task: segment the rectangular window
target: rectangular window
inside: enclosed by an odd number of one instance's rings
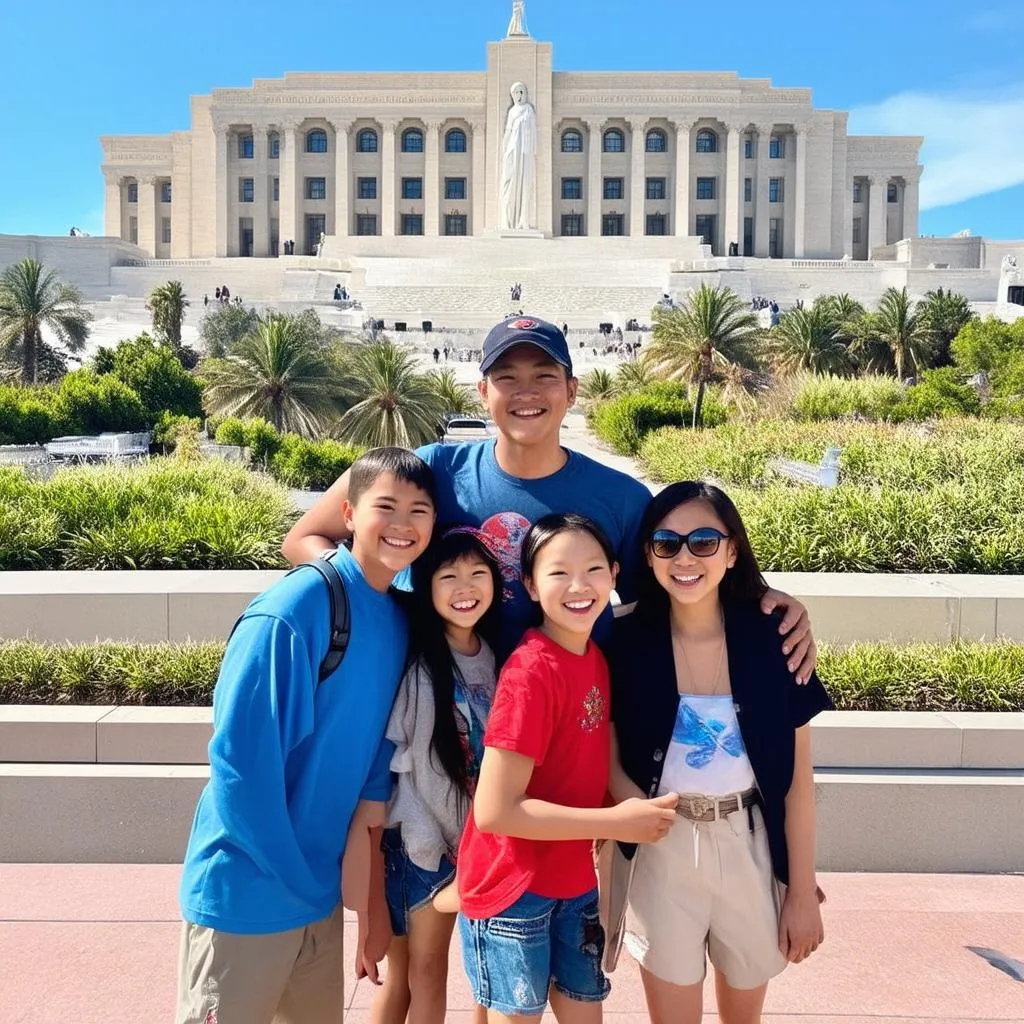
[[[467,217],[463,214],[445,214],[445,235],[452,236],[467,236]]]
[[[407,200],[419,200],[423,198],[423,182],[422,178],[416,177],[402,177],[402,183],[401,198]]]
[[[860,181],[854,181],[853,186],[853,203],[863,203],[863,183]]]
[[[356,234],[359,236],[373,236],[377,235],[377,219],[376,215],[370,214],[359,214],[356,218]],[[373,181],[376,179],[363,179]]]
[[[696,234],[702,238],[702,244],[714,246],[715,242],[716,224],[716,219],[715,215],[698,215],[696,218]]]
[[[306,255],[315,255],[321,234],[324,234],[326,230],[326,214],[307,214],[305,219],[306,221]]]
[[[769,258],[781,258],[783,251],[782,224],[781,218],[770,218],[769,223]]]
[[[563,214],[561,218],[561,235],[568,237],[579,237],[585,235],[584,226],[584,219],[582,214]]]
[[[624,196],[624,179],[620,177],[605,177],[603,185],[603,198],[606,200],[621,200]]]
[[[172,189],[170,181],[165,181],[161,183],[161,203],[166,204],[170,204],[172,201]]]
[[[858,217],[854,217],[852,221],[852,240],[853,244],[860,244],[862,240],[862,218]]]
[[[269,145],[269,159],[280,159],[280,136],[275,135],[270,138]]]
[[[745,216],[744,221],[743,256],[750,257],[754,255],[754,247],[753,243],[754,233],[754,218]]]
[[[651,214],[646,217],[646,234],[653,236],[663,236],[667,234],[667,219],[666,215],[662,213]]]
[[[254,202],[254,178],[239,178],[239,201],[243,203],[250,203]]]
[[[648,177],[646,180],[646,200],[664,200],[666,197],[666,179],[662,177]]]
[[[327,198],[326,193],[326,179],[322,177],[306,178],[306,200],[324,200]]]
[[[272,202],[279,202],[280,180],[277,176],[272,179]]]
[[[715,187],[716,179],[712,177],[698,177],[696,184],[696,198],[699,200],[715,200]]]
[[[744,202],[749,203],[753,201],[752,186],[752,179],[748,177],[744,179]]]
[[[561,198],[564,200],[582,200],[582,179],[578,177],[563,177],[561,180]]]
[[[374,177],[359,177],[357,180],[357,198],[367,200],[375,200],[377,197],[377,179]]]
[[[887,202],[892,204],[899,202],[899,195],[897,183],[889,183],[887,186]]]
[[[611,214],[602,216],[602,236],[624,236],[624,215],[620,214]]]
[[[754,151],[754,139],[750,136],[746,136],[744,139],[744,159],[753,159],[755,154]]]
[[[129,241],[134,244],[138,244],[138,221],[137,217],[129,217]]]
[[[770,159],[781,159],[785,158],[785,141],[784,137],[773,136],[770,140],[769,147],[769,155]]]
[[[780,203],[784,202],[784,178],[769,178],[769,203]]]
[[[171,219],[166,217],[161,219],[161,239],[163,244],[169,245],[171,242]]]
[[[238,155],[240,159],[252,159],[254,156],[254,142],[252,134],[239,136],[238,141]]]
[[[127,203],[134,204],[138,203],[138,183],[129,183],[127,187]]]
[[[466,178],[445,178],[445,200],[466,200]]]
[[[406,236],[423,235],[423,217],[419,214],[403,214],[401,218],[401,235]]]

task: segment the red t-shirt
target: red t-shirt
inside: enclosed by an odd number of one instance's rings
[[[571,653],[537,630],[530,630],[501,671],[484,741],[486,746],[522,754],[536,763],[525,795],[556,804],[581,808],[598,808],[604,804],[610,767],[609,676],[604,656],[592,641],[584,655]],[[458,854],[458,881],[462,912],[469,918],[482,919],[500,915],[526,892],[553,899],[571,899],[582,895],[596,886],[591,840],[543,841],[480,833],[470,812]]]

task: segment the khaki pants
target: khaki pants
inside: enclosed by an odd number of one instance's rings
[[[262,935],[243,935],[218,931],[186,922],[183,926],[179,952],[176,1024],[343,1024],[344,1009],[343,912],[340,905],[332,916],[301,929]]]

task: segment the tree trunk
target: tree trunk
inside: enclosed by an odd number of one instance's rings
[[[694,430],[702,425],[702,408],[706,387],[706,383],[703,375],[698,383],[696,398],[693,407],[692,426]]]
[[[280,399],[273,399],[272,404],[273,426],[278,433],[283,433],[283,413]]]
[[[27,385],[32,385],[36,383],[37,365],[38,329],[30,328],[23,333],[23,359],[22,382]]]

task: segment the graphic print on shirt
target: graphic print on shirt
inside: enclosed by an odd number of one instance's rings
[[[691,768],[700,769],[709,765],[720,751],[734,759],[745,755],[745,749],[738,728],[729,729],[725,723],[714,717],[704,718],[684,700],[680,704],[672,736],[673,743],[692,748],[686,755],[686,762]]]
[[[511,601],[515,598],[514,585],[521,580],[521,546],[532,523],[517,512],[503,512],[490,517],[482,525],[480,529],[490,537],[492,551],[498,562],[504,584],[502,596],[504,601]]]
[[[579,720],[580,728],[586,733],[592,733],[598,729],[605,720],[607,708],[607,701],[598,686],[594,685],[584,699],[582,707],[582,714]]]
[[[487,701],[485,694],[482,709],[477,705],[481,698],[472,692],[461,679],[457,678],[455,682],[455,710],[458,734],[466,764],[470,798],[474,795],[476,782],[479,776],[484,747],[485,724]]]

